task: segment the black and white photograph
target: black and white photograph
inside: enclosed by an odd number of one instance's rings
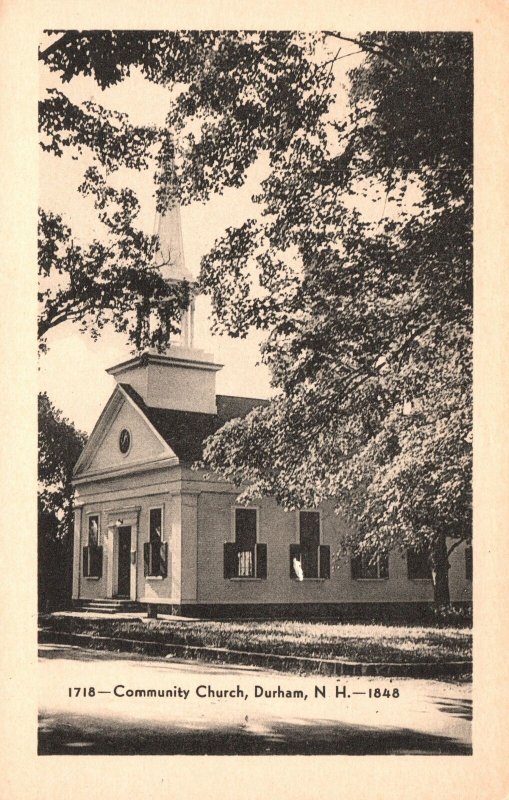
[[[509,793],[507,753],[507,602],[509,441],[507,428],[509,317],[507,112],[509,15],[505,0],[361,0],[357,3],[228,2],[6,0],[0,9],[0,146],[4,158],[0,207],[2,266],[0,438],[2,524],[0,796],[15,800],[122,800],[129,798],[340,800],[499,800]]]
[[[38,264],[39,268],[38,521],[39,756],[472,755],[472,585],[475,544],[472,536],[473,36],[469,31],[218,30],[46,29],[40,36]]]

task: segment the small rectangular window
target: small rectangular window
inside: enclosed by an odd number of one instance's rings
[[[155,508],[150,510],[149,515],[149,536],[150,542],[160,542],[162,539],[162,508]]]
[[[407,550],[407,575],[408,579],[431,579],[431,571],[428,554],[426,552],[411,550]]]
[[[88,518],[88,546],[93,548],[98,546],[99,540],[99,515],[90,515]]]

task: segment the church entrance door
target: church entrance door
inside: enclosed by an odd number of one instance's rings
[[[117,596],[123,598],[129,598],[130,594],[130,573],[131,529],[130,525],[118,528],[118,585]]]

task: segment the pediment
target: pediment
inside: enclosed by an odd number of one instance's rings
[[[74,473],[75,477],[81,477],[88,473],[99,473],[110,470],[123,469],[153,461],[176,457],[173,451],[135,403],[129,397],[119,385],[105,407],[76,465]],[[120,438],[123,431],[129,432],[126,438],[129,442],[129,447],[123,453],[120,446]]]

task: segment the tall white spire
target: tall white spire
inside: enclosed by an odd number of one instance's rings
[[[178,337],[171,336],[170,345],[163,354],[155,348],[148,348],[131,359],[106,370],[119,383],[127,383],[137,392],[149,407],[212,414],[217,414],[215,386],[215,375],[222,365],[215,363],[212,355],[194,347],[193,335],[195,302],[195,285],[192,274],[188,271],[185,264],[180,209],[177,201],[172,202],[171,181],[176,180],[172,153],[171,156],[167,197],[169,201],[163,211],[156,213],[154,232],[159,238],[159,244],[153,263],[158,266],[164,279],[172,284],[187,280],[191,286],[191,297],[189,307],[182,315],[180,323],[181,333]]]
[[[155,228],[154,233],[159,237],[159,245],[156,256],[157,263],[160,267],[162,275],[169,280],[186,280],[192,284],[193,277],[185,265],[180,207],[177,201],[163,212],[156,212]]]
[[[185,347],[189,349],[193,349],[195,301],[193,290],[194,280],[185,263],[180,207],[178,201],[172,198],[173,193],[168,190],[169,201],[162,212],[156,211],[155,227],[154,232],[159,237],[159,245],[155,257],[156,262],[164,278],[170,282],[180,282],[186,279],[191,285],[191,297],[190,304],[187,310],[183,312],[180,323],[181,333],[172,339],[171,346]],[[173,150],[171,150],[171,162],[167,167],[170,183],[176,180]]]

